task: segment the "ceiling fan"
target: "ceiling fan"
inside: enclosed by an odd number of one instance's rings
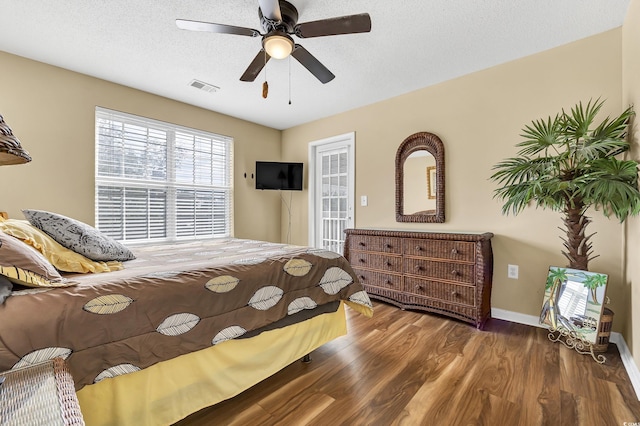
[[[292,4],[284,0],[258,0],[259,5],[258,12],[264,34],[254,29],[214,23],[180,19],[176,19],[176,25],[180,29],[247,36],[252,37],[262,37],[262,47],[239,80],[249,82],[254,81],[271,57],[281,59],[291,55],[324,84],[332,80],[336,76],[302,46],[293,41],[292,35],[301,38],[307,38],[369,32],[371,28],[371,19],[368,13],[331,18],[297,24],[298,16],[298,11]]]

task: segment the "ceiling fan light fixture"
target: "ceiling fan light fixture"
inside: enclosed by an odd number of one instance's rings
[[[275,59],[284,59],[290,55],[294,48],[294,43],[292,38],[285,33],[281,32],[278,32],[273,34],[267,35],[263,40],[263,46],[265,50],[269,55],[271,57]]]

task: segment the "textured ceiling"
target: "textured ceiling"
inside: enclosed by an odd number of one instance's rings
[[[302,39],[293,37],[337,76],[324,86],[295,60],[270,60],[265,69],[270,92],[267,100],[261,97],[264,70],[253,83],[240,82],[239,78],[260,49],[260,39],[234,35],[193,32],[177,29],[175,18],[205,21],[260,29],[256,0],[0,0],[0,50],[121,84],[278,129],[284,129],[382,100],[622,26],[629,0],[290,0],[298,9],[301,22],[366,12],[371,16],[373,30],[369,33]],[[220,87],[212,94],[188,85],[194,78]]]

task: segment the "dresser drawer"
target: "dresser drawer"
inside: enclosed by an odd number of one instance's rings
[[[433,261],[416,258],[405,258],[403,264],[403,273],[408,274],[441,279],[472,284],[475,284],[475,265],[471,264],[448,262]]]
[[[462,304],[471,306],[475,306],[475,294],[476,288],[472,286],[459,285],[439,282],[411,277],[405,277],[403,287],[404,291],[420,296],[427,297],[449,302]]]
[[[374,271],[356,268],[354,268],[356,275],[362,284],[366,286],[372,286],[384,288],[393,289],[397,291],[401,291],[403,287],[403,277],[400,275],[390,274]]]
[[[403,243],[403,251],[405,255],[426,257],[439,259],[459,261],[470,262],[475,262],[475,244],[471,242],[433,240],[419,239],[406,239]]]
[[[440,300],[421,296],[412,294],[404,294],[403,302],[412,307],[416,307],[448,316],[468,321],[477,318],[477,307],[459,304],[454,304]]]
[[[409,299],[409,295],[398,291],[394,289],[383,288],[381,287],[363,285],[369,296],[383,300],[397,305],[399,303],[402,305],[406,304]]]
[[[402,273],[402,258],[399,256],[393,256],[382,254],[354,251],[350,253],[350,262],[352,266],[357,267],[375,269],[383,271],[395,272]]]
[[[354,250],[376,252],[400,254],[402,253],[402,239],[394,237],[364,236],[366,235],[352,235],[349,239],[349,246],[350,250]]]

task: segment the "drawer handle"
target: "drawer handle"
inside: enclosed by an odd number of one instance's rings
[[[415,269],[419,271],[423,270],[423,267],[421,265],[417,265],[416,264]]]
[[[361,258],[360,257],[359,262],[364,263],[367,261],[363,258]]]
[[[387,243],[386,246],[387,249],[391,249],[393,246],[391,244]]]
[[[457,276],[461,274],[457,271],[455,270],[451,270],[453,271],[451,272],[453,276]]]
[[[367,278],[363,275],[360,275],[359,278],[362,282],[363,281]]]
[[[459,294],[458,292],[454,290],[454,291],[451,292],[451,294],[453,297],[457,297]]]
[[[458,250],[455,248],[454,247],[451,251],[451,254],[454,255],[458,254]]]
[[[392,262],[388,261],[386,263],[387,266],[391,267],[393,265]]]
[[[391,285],[393,284],[391,280],[387,279],[386,282],[387,285]]]
[[[420,246],[416,246],[416,250],[419,251],[423,250],[422,249],[422,247]]]
[[[422,286],[418,284],[419,285],[415,285],[415,290],[422,290]]]
[[[359,245],[363,247],[366,245],[365,242],[359,242]]]

